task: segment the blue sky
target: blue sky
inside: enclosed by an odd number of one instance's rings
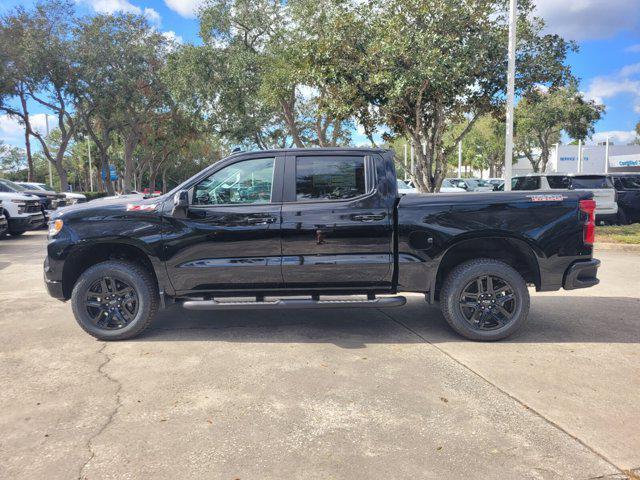
[[[633,129],[640,118],[640,0],[534,0],[539,15],[545,19],[549,31],[578,42],[581,51],[570,55],[568,61],[574,73],[580,80],[580,88],[587,96],[605,104],[607,110],[603,119],[598,122],[592,142],[601,141],[609,134],[615,143],[626,143],[634,139]],[[76,0],[78,12],[83,15],[98,12],[126,11],[145,14],[158,29],[183,42],[198,42],[198,24],[195,14],[202,0]],[[16,121],[0,114],[0,139],[10,144],[22,146],[23,129]],[[17,4],[30,4],[32,1],[3,0],[0,6],[0,14],[4,14]],[[35,115],[34,123],[44,129],[44,115]],[[356,144],[366,142],[366,138],[357,131],[353,137]],[[34,110],[36,114],[45,112]]]

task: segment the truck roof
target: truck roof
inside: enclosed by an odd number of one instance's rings
[[[391,152],[391,149],[387,149],[375,147],[313,147],[309,148],[291,148],[277,149],[257,150],[237,151],[224,158],[228,158],[240,155],[262,153],[268,154],[287,153],[316,153],[314,152],[322,153],[333,152],[340,153],[338,152],[351,153],[384,153]]]

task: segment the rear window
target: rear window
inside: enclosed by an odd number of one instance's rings
[[[517,177],[512,179],[512,190],[538,190],[540,187],[540,177]]]
[[[573,177],[571,180],[573,190],[574,189],[598,189],[613,188],[613,185],[611,181],[608,177],[600,176],[582,176],[580,177]]]
[[[325,156],[309,156],[307,157],[298,157],[296,163],[296,197],[298,201],[319,200],[338,200],[354,198],[365,193],[365,176],[364,157],[348,157],[342,156],[333,158]]]
[[[630,189],[634,190],[639,189],[640,191],[640,176],[631,176],[629,177],[619,177],[617,178],[625,189]]]
[[[570,184],[569,178],[565,176],[547,176],[547,180],[550,188],[553,189],[568,189]]]

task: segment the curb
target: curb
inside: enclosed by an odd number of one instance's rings
[[[640,253],[640,245],[636,244],[610,243],[602,243],[596,241],[594,248],[595,251],[610,251],[627,252]]]

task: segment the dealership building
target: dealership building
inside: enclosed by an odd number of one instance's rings
[[[558,145],[552,150],[546,172],[571,173],[640,172],[640,145],[611,145],[592,145],[582,146],[582,162],[579,161],[579,145]],[[513,165],[513,175],[520,175],[534,172],[530,163],[524,156]]]

